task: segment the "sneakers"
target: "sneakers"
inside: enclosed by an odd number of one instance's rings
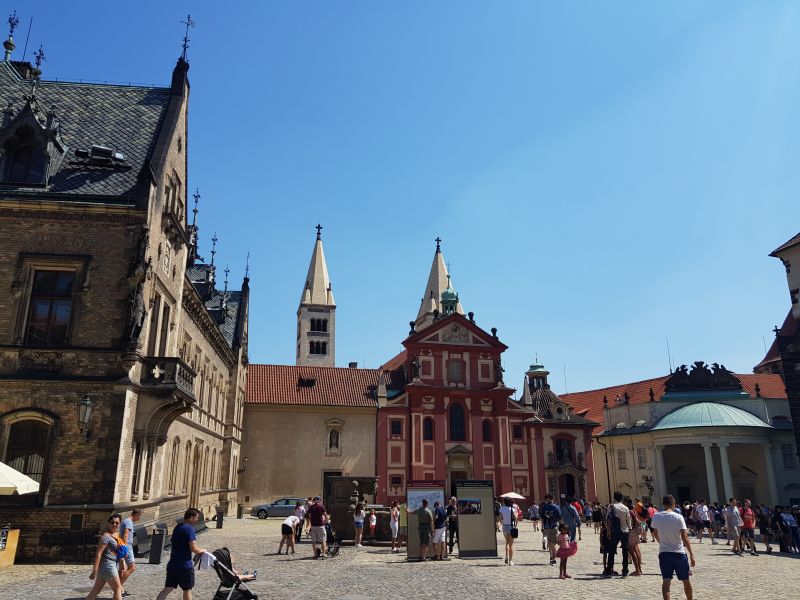
[[[358,544],[357,543],[356,548],[363,548],[363,545],[362,544]]]
[[[546,545],[544,539],[542,542],[542,550],[546,550]]]
[[[128,591],[126,590],[127,591],[123,591],[121,595],[123,597],[129,597],[133,595]]]
[[[514,566],[514,564],[513,560],[509,560],[511,561],[508,561],[508,565],[510,566]]]
[[[712,539],[712,545],[717,545],[720,543],[716,540]]]
[[[507,557],[504,557],[504,564],[508,564],[508,562],[509,562]]]
[[[554,566],[556,565],[556,561],[555,559],[551,559],[549,564],[551,565],[549,566]]]

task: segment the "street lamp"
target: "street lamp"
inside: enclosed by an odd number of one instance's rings
[[[77,403],[76,408],[77,406],[78,427],[85,440],[88,441],[91,432],[88,427],[93,410],[92,401],[87,393],[82,400]]]

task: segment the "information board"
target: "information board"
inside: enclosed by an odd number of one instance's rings
[[[455,483],[459,511],[458,522],[458,558],[483,557],[498,557],[496,530],[494,512],[494,489],[492,480],[462,480]]]
[[[413,560],[420,557],[420,548],[418,511],[422,506],[422,500],[427,498],[429,503],[428,508],[433,512],[434,503],[438,501],[444,507],[444,486],[442,482],[410,482],[407,488],[407,560]],[[427,557],[433,557],[433,546],[429,545]],[[434,531],[431,530],[431,537]]]

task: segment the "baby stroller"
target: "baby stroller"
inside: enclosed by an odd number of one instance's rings
[[[337,556],[339,552],[340,548],[340,544],[336,536],[335,530],[331,526],[330,522],[325,524],[326,538],[327,549],[326,556],[332,558]]]
[[[249,589],[245,583],[233,572],[232,560],[228,548],[224,547],[214,551],[212,554],[216,560],[213,563],[213,567],[220,580],[220,584],[214,596],[214,600],[257,600],[257,595]]]

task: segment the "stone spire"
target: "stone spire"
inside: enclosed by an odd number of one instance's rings
[[[317,237],[312,254],[305,285],[301,298],[301,305],[336,306],[333,295],[321,238],[321,225],[317,225]]]
[[[436,238],[436,249],[428,280],[418,313],[415,327],[419,330],[433,323],[435,313],[443,315],[442,294],[446,292],[454,293],[451,282],[441,249],[441,238]],[[456,295],[455,312],[463,315],[464,311]]]
[[[297,313],[297,331],[296,364],[300,366],[306,365],[323,366],[335,366],[335,303],[321,239],[322,225],[316,225],[316,239],[305,283]]]

